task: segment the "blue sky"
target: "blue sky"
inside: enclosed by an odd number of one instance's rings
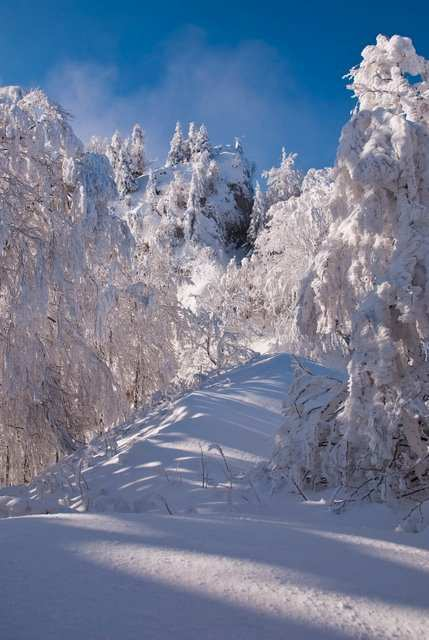
[[[242,138],[245,149],[261,170],[277,162],[282,144],[298,154],[301,167],[333,164],[340,130],[354,104],[342,76],[360,60],[360,52],[365,45],[374,42],[377,33],[409,35],[419,53],[429,58],[429,3],[418,1],[412,4],[396,1],[325,2],[308,0],[304,2],[241,2],[217,0],[213,2],[124,1],[38,0],[0,1],[0,79],[2,83],[41,87],[74,114],[74,125],[80,137],[87,138],[91,133],[106,135],[118,129],[124,132],[136,120],[147,130],[148,146],[153,157],[162,159],[176,120],[206,122],[213,143],[228,142],[236,135]]]

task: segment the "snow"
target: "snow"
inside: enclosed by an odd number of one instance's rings
[[[270,517],[198,516],[74,515],[40,516],[2,521],[0,536],[3,553],[0,561],[5,589],[1,600],[0,636],[5,640],[90,638],[96,640],[144,638],[162,640],[173,636],[179,640],[208,639],[274,639],[405,638],[425,637],[427,626],[429,556],[427,539],[364,530],[357,535],[332,515],[326,523],[317,504],[305,509],[302,505],[282,520]]]
[[[137,124],[128,139],[93,140],[86,151],[71,129],[67,113],[38,90],[25,92],[16,87],[0,89],[0,117],[4,131],[0,161],[2,208],[0,232],[3,331],[0,352],[0,484],[29,483],[0,490],[0,540],[1,550],[0,638],[126,638],[309,638],[413,639],[427,637],[429,552],[429,427],[428,301],[429,241],[429,62],[417,55],[409,38],[379,36],[349,75],[358,104],[342,133],[335,168],[300,174],[294,167],[294,156],[283,151],[281,166],[267,171],[267,193],[252,189],[253,170],[237,139],[233,147],[211,147],[205,127],[191,123],[186,140],[177,125],[165,168],[155,168],[145,155],[143,130]],[[280,347],[347,366],[349,376],[285,354],[271,353]],[[266,354],[249,360],[251,344]]]
[[[108,440],[104,437],[95,439],[91,445],[68,457],[39,477],[31,485],[4,489],[2,493],[15,494],[27,503],[33,513],[64,510],[64,503],[71,509],[83,510],[88,500],[90,511],[140,512],[155,511],[181,513],[197,513],[228,512],[245,504],[259,504],[259,498],[247,475],[248,471],[271,455],[273,439],[282,421],[281,409],[287,386],[291,380],[291,357],[285,353],[257,358],[240,368],[211,376],[202,387],[160,406],[113,431]],[[87,489],[82,496],[76,473],[77,465],[81,465]],[[202,487],[202,462],[209,487]]]
[[[43,476],[27,488],[15,488],[15,505],[26,502],[35,512],[50,495],[52,510],[61,493],[51,478],[87,457],[89,467],[83,472],[88,488],[90,512],[80,513],[81,501],[73,494],[63,513],[5,518],[0,521],[2,591],[0,601],[0,636],[3,640],[52,639],[131,640],[138,637],[156,640],[280,639],[309,640],[424,638],[427,631],[429,562],[429,531],[411,535],[395,530],[398,516],[383,505],[364,505],[337,515],[327,507],[328,492],[316,494],[307,501],[284,491],[272,495],[263,474],[248,473],[271,453],[273,435],[280,426],[282,399],[292,379],[292,358],[285,353],[260,357],[233,370],[209,377],[201,387],[116,429],[118,453],[107,458],[100,440],[45,473],[45,488],[50,476],[53,491],[37,499],[35,487],[42,484]],[[207,460],[208,489],[201,486],[201,447]],[[212,444],[219,445],[232,472],[229,477],[218,450]],[[97,498],[105,496],[104,513],[97,512]],[[304,362],[316,374],[327,372],[313,363]],[[142,513],[125,513],[136,503]],[[165,500],[175,514],[167,513]]]
[[[382,501],[402,500],[411,496],[422,503],[429,499],[428,414],[426,403],[429,397],[429,366],[425,349],[429,334],[428,314],[429,178],[429,108],[428,104],[429,62],[418,56],[409,38],[377,36],[376,45],[364,48],[361,64],[350,72],[351,87],[359,102],[341,134],[330,206],[333,222],[298,293],[296,321],[301,341],[324,343],[324,333],[330,342],[335,335],[341,342],[348,359],[349,383],[343,409],[334,428],[337,438],[329,440],[330,476],[336,484],[340,476],[345,489],[370,481]],[[420,73],[423,82],[410,85],[406,73]]]

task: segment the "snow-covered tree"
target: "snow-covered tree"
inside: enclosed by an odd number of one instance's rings
[[[184,141],[184,145],[185,159],[187,162],[191,161],[194,154],[196,144],[196,140],[198,131],[196,126],[194,122],[190,122],[188,130],[188,134],[186,140]]]
[[[265,194],[261,189],[259,182],[257,182],[256,185],[255,194],[247,237],[249,245],[253,247],[258,235],[265,226],[266,222],[266,217],[267,207]]]
[[[258,209],[264,210],[266,198],[262,192],[256,194],[249,233],[255,238],[251,258],[245,268],[253,273],[247,277],[252,287],[251,296],[255,304],[255,313],[261,323],[260,330],[271,333],[278,343],[289,349],[304,351],[297,341],[297,333],[294,321],[301,282],[307,275],[327,233],[332,219],[329,206],[332,192],[333,178],[333,171],[328,169],[323,170],[310,170],[304,178],[300,195],[279,202],[271,207],[263,225],[255,223],[260,220]],[[253,224],[258,230],[256,234],[253,230]],[[309,341],[301,341],[307,346]]]
[[[186,207],[187,199],[187,186],[181,173],[176,172],[172,180],[169,184],[167,197],[168,201],[167,206],[167,210],[177,218],[179,211],[183,211]]]
[[[201,213],[201,205],[204,198],[204,177],[201,172],[199,167],[193,166],[192,175],[190,184],[185,217],[185,223],[184,227],[185,231],[185,235],[188,240],[193,239],[195,234],[195,226],[197,219]]]
[[[201,154],[205,152],[210,155],[211,151],[211,147],[208,134],[207,129],[203,123],[193,137],[194,141],[192,145],[192,156],[194,159],[196,155]]]
[[[124,141],[118,132],[114,132],[111,142],[107,150],[107,155],[112,166],[116,185],[120,195],[123,196],[135,190],[136,186],[134,174],[137,169],[133,164],[129,152],[128,141]]]
[[[177,122],[174,134],[171,140],[169,152],[167,157],[166,166],[174,166],[185,161],[186,159],[186,151],[180,122]]]
[[[313,489],[322,489],[329,485],[338,483],[337,471],[333,465],[330,456],[333,447],[337,446],[341,436],[338,424],[337,417],[344,404],[347,388],[343,380],[335,376],[318,375],[308,369],[300,361],[296,360],[293,382],[288,390],[288,396],[284,414],[284,423],[277,436],[277,445],[269,465],[270,474],[275,488],[280,487],[288,480],[300,490]]]
[[[280,167],[274,167],[267,171],[263,174],[267,182],[267,194],[268,206],[272,206],[278,202],[285,201],[289,198],[300,194],[302,178],[301,173],[295,167],[296,154],[287,154],[283,146]]]
[[[128,145],[128,153],[130,161],[130,167],[133,178],[140,177],[145,172],[146,168],[144,133],[142,128],[139,124],[135,124],[132,130],[130,139]]]
[[[85,151],[71,130],[66,113],[39,91],[24,92],[15,86],[0,89],[0,124],[3,152],[0,158],[0,192],[1,204],[0,239],[0,322],[2,329],[0,346],[0,484],[28,482],[34,474],[90,438],[123,419],[132,408],[147,401],[153,392],[167,388],[177,369],[175,345],[181,324],[177,301],[171,306],[166,292],[171,288],[166,278],[161,282],[153,278],[154,272],[144,268],[137,244],[125,222],[110,212],[110,205],[117,197],[111,164],[103,154]],[[116,152],[122,149],[117,138],[113,145]]]
[[[376,45],[364,48],[362,64],[351,72],[351,87],[360,102],[341,136],[331,207],[334,222],[314,261],[313,269],[301,290],[297,325],[308,341],[334,335],[342,343],[349,358],[349,386],[343,409],[335,421],[335,438],[327,431],[325,455],[329,455],[330,481],[347,487],[365,485],[367,495],[376,498],[407,497],[420,501],[429,497],[429,460],[427,443],[429,436],[429,363],[428,359],[429,329],[428,287],[429,257],[429,63],[417,54],[409,38],[378,36]],[[420,75],[421,83],[413,84],[408,81],[407,74]]]
[[[145,191],[144,200],[150,212],[153,213],[157,212],[157,206],[159,195],[157,187],[156,176],[153,170],[150,168],[149,172]]]

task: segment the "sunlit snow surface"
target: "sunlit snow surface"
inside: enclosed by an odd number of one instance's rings
[[[181,639],[359,639],[426,638],[429,609],[429,530],[416,535],[394,532],[397,516],[381,506],[369,505],[335,516],[319,496],[306,502],[284,490],[272,496],[266,483],[247,472],[272,453],[272,439],[281,422],[281,404],[291,376],[291,358],[284,354],[259,358],[235,370],[211,378],[200,388],[118,430],[118,454],[107,458],[101,441],[93,446],[84,475],[88,488],[89,513],[71,512],[0,519],[0,568],[2,579],[0,606],[0,636],[1,640],[66,639],[110,640],[139,638],[161,640],[173,637]],[[69,489],[59,486],[59,469],[66,475],[76,461],[67,460],[28,489],[14,489],[17,504],[34,510],[83,509],[71,477]],[[68,507],[60,506],[68,492]],[[202,459],[205,481],[202,487]]]

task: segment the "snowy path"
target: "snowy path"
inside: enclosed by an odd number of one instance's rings
[[[272,498],[258,486],[259,495],[242,476],[252,465],[270,454],[273,435],[281,419],[279,411],[290,373],[290,359],[283,355],[262,359],[209,381],[201,390],[183,396],[169,407],[152,413],[120,435],[118,455],[108,459],[95,450],[86,474],[91,506],[106,513],[61,513],[0,520],[0,640],[133,640],[138,637],[147,640],[261,640],[418,639],[428,638],[429,598],[429,532],[418,534],[395,533],[395,517],[382,507],[370,506],[335,517],[322,502],[304,502],[284,492]],[[220,445],[234,476],[232,492],[219,452],[207,450],[213,441]],[[208,468],[208,489],[201,486],[201,444]],[[80,497],[71,494],[71,505],[79,510]],[[39,502],[30,488],[31,503],[36,511]],[[166,514],[165,501],[176,515]]]
[[[244,476],[254,465],[270,456],[273,448],[273,438],[282,420],[281,408],[291,377],[291,357],[285,354],[258,358],[243,366],[223,374],[211,376],[202,387],[158,408],[117,430],[117,450],[113,456],[106,456],[105,440],[97,441],[86,453],[84,477],[87,485],[90,512],[164,512],[213,514],[259,503],[258,495]],[[32,512],[58,511],[58,499],[67,499],[72,509],[82,509],[82,499],[75,477],[76,466],[83,453],[79,453],[65,460],[28,489],[7,489],[8,493],[15,492],[27,500]],[[310,365],[317,371],[317,365]]]

